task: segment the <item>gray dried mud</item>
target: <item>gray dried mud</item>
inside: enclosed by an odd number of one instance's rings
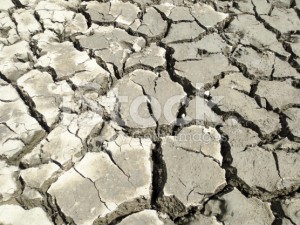
[[[223,225],[295,225],[300,223],[300,0],[198,0],[125,0],[103,1],[68,0],[1,0],[0,7],[0,224],[7,225]],[[137,99],[142,102],[133,115],[130,109]]]

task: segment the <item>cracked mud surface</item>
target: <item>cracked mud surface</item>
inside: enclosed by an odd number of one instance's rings
[[[300,0],[201,0],[197,1],[181,0],[82,1],[78,0],[59,1],[53,0],[1,0],[0,7],[0,224],[9,225],[142,225],[296,225],[300,223]]]

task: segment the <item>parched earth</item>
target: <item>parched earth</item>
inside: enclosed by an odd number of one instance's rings
[[[300,0],[217,0],[213,1],[157,0],[104,1],[56,0],[0,0],[0,224],[7,225],[168,225],[300,225]]]

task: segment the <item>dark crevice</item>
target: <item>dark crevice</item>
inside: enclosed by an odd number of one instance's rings
[[[275,153],[277,152],[272,152],[274,159],[277,171],[280,178],[283,178],[281,176],[279,163],[277,154]]]
[[[192,12],[191,14],[191,10],[190,12],[191,16],[195,19],[194,20],[198,25],[200,27],[206,31],[207,32],[209,32],[209,29],[202,24],[201,23],[200,21],[195,18],[195,16],[193,16]]]
[[[167,67],[166,69],[172,81],[177,83],[182,86],[184,90],[188,97],[193,96],[195,96],[196,92],[196,90],[188,79],[185,78],[177,75],[174,68],[175,62],[175,61],[172,56],[174,52],[174,49],[160,42],[158,45],[166,50],[166,55]]]
[[[107,225],[116,225],[120,223],[121,221],[129,216],[134,214],[138,212],[131,212],[131,213],[124,215],[118,217],[109,222]]]
[[[297,225],[298,224],[294,222],[290,217],[286,216],[285,217],[286,219],[290,221],[293,225]]]
[[[280,40],[281,36],[281,33],[276,29],[267,23],[257,12],[255,4],[254,4],[252,0],[251,2],[253,6],[253,11],[255,12],[254,16],[255,15],[256,20],[263,24],[265,28],[275,34],[277,39]]]
[[[45,31],[45,29],[44,25],[41,21],[40,15],[36,12],[38,11],[34,11],[33,15],[35,18],[39,23],[42,28],[43,31]]]
[[[117,66],[113,64],[111,64],[113,68],[115,76],[117,79],[121,79],[122,77],[122,73],[121,75]]]
[[[155,73],[158,73],[164,71],[165,69],[164,67],[160,66],[154,68],[148,65],[142,64],[136,64],[136,65],[129,67],[124,70],[124,73],[127,74],[132,72],[138,69],[146,70],[151,71]]]
[[[295,223],[287,216],[285,214],[282,207],[282,201],[278,200],[273,200],[275,201],[271,201],[271,209],[275,218],[274,223],[273,221],[272,225],[282,225],[282,219],[286,219],[294,225],[296,225],[296,223]]]
[[[48,133],[49,133],[51,129],[50,128],[45,121],[43,115],[38,112],[35,107],[35,104],[31,98],[26,94],[18,87],[16,87],[16,89],[19,95],[23,101],[27,106],[29,111],[29,113],[32,117],[36,119],[40,126]]]
[[[7,82],[11,84],[18,93],[20,97],[23,101],[27,107],[30,115],[31,116],[36,119],[36,120],[43,129],[48,133],[50,132],[50,128],[45,121],[43,115],[38,112],[35,108],[35,104],[31,98],[23,91],[22,91],[20,87],[13,83],[2,74],[0,72],[0,78]]]
[[[25,6],[18,0],[11,0],[14,5],[18,8],[25,8]],[[5,4],[5,3],[4,2],[4,4]]]
[[[228,190],[232,190],[233,187],[235,187],[242,193],[247,197],[249,197],[251,192],[251,190],[249,186],[242,180],[238,177],[236,168],[232,167],[233,158],[231,152],[231,147],[229,143],[229,136],[222,131],[221,128],[223,126],[219,126],[215,128],[217,129],[217,130],[221,136],[221,142],[220,140],[221,146],[221,154],[223,158],[222,165],[221,167],[225,170],[225,176],[227,185],[224,189],[225,192],[228,192]]]
[[[287,122],[287,117],[284,113],[280,113],[280,118],[279,116],[281,126],[281,130],[279,134],[282,137],[289,137],[287,138],[292,139],[292,135]]]
[[[167,17],[164,13],[157,8],[155,7],[153,7],[161,16],[163,20],[167,22],[167,29],[163,37],[164,38],[166,38],[168,35],[170,31],[171,26],[173,22],[172,20]]]
[[[222,117],[224,121],[229,118],[233,116],[234,117],[238,119],[238,121],[242,126],[250,129],[257,133],[261,139],[268,138],[264,136],[261,132],[259,127],[251,121],[248,121],[243,118],[240,114],[234,111],[230,111],[226,112],[221,111],[217,105],[216,104],[213,108],[212,106],[212,111],[213,111],[218,115]]]
[[[296,60],[298,57],[293,51],[291,46],[290,43],[286,42],[283,42],[283,47],[289,54],[290,52],[290,56],[287,61],[290,65],[292,67],[299,73],[300,73],[300,66],[296,61]]]
[[[65,224],[75,224],[73,220],[70,218],[66,217],[60,208],[58,204],[56,199],[51,196],[48,192],[45,192],[44,194],[46,199],[46,203],[45,203],[47,208],[49,212],[48,215],[50,214],[50,217],[53,223],[55,224],[59,224],[62,222]]]
[[[229,60],[230,64],[238,68],[243,75],[247,78],[251,80],[256,80],[256,77],[248,72],[247,67],[243,64],[239,62],[234,58],[233,57],[229,57]]]
[[[282,209],[281,204],[279,201],[272,201],[271,204],[271,209],[273,213],[274,217],[275,215],[275,219],[272,224],[273,225],[282,225],[282,218],[284,217],[284,213]]]
[[[155,147],[152,151],[152,161],[153,165],[152,178],[152,188],[151,205],[153,209],[157,209],[157,200],[163,196],[163,192],[164,186],[167,180],[167,171],[165,163],[163,159],[163,154],[161,146],[161,141],[156,141],[158,142],[154,142]]]
[[[71,39],[74,39],[70,41],[73,43],[74,48],[81,52],[83,52],[85,50],[80,44],[79,40],[77,39],[75,38],[77,37]],[[88,55],[91,57],[91,54]]]
[[[11,81],[10,80],[5,77],[7,76],[4,76],[0,71],[0,78],[6,82],[10,84],[11,84]]]
[[[181,106],[178,110],[178,113],[177,113],[175,125],[173,126],[172,133],[173,136],[177,135],[177,134],[180,130],[186,123],[183,117],[185,114],[186,116],[186,108],[188,105],[188,98],[185,98],[185,102],[183,102]]]
[[[259,81],[255,82],[251,84],[251,88],[250,91],[249,96],[253,98],[254,97],[257,90],[257,87],[259,82],[257,82]]]
[[[299,19],[300,19],[300,6],[296,7],[294,7],[294,9]]]
[[[92,21],[90,16],[85,10],[82,6],[79,10],[79,14],[80,12],[85,18],[86,19],[88,28],[90,28],[92,24]]]

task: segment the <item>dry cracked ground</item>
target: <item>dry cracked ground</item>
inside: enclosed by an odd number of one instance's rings
[[[211,1],[167,0],[91,1],[69,0],[0,0],[0,224],[7,225],[177,225],[300,225],[300,0],[219,0]]]

